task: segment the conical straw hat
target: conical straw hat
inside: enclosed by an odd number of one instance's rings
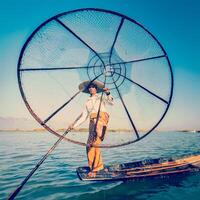
[[[96,80],[94,81],[85,81],[79,84],[79,90],[82,90],[82,92],[87,93],[89,93],[89,90],[88,89],[90,85],[95,85],[97,90],[97,93],[103,92],[104,84],[101,82]]]

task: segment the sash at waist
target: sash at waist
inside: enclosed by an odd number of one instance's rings
[[[98,120],[102,122],[103,122],[103,124],[107,125],[109,118],[109,114],[106,112],[100,112],[99,115],[99,119]],[[94,120],[97,119],[97,113],[91,113],[90,116],[90,120]]]

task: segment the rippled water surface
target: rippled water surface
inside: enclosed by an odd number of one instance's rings
[[[111,200],[126,199],[141,200],[145,199],[152,200],[184,200],[188,199],[195,200],[200,200],[200,173],[177,178],[163,179],[155,179],[137,182],[92,182],[84,182],[79,180],[75,171],[77,167],[87,165],[87,161],[84,147],[79,146],[63,141],[46,160],[27,183],[19,194],[16,199],[32,199],[41,200],[46,199],[50,200],[61,199],[79,199],[84,200],[107,199]],[[0,199],[6,199],[9,195],[21,182],[40,159],[57,139],[56,137],[48,133],[2,132],[0,134]],[[170,157],[176,158],[189,155],[200,154],[200,150],[199,146],[200,140],[200,133],[166,132],[154,132],[144,139],[137,143],[125,147],[109,149],[103,149],[103,156],[105,164],[110,164],[136,161],[149,158]]]

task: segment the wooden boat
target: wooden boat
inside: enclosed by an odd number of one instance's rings
[[[194,155],[196,156],[192,156],[180,159],[175,160],[171,159],[154,159],[146,160],[135,162],[119,164],[115,165],[105,166],[105,168],[97,173],[95,177],[89,177],[88,175],[89,171],[89,167],[81,167],[77,168],[77,174],[80,179],[80,180],[89,181],[114,181],[121,180],[123,181],[131,179],[134,180],[138,180],[148,178],[163,178],[168,177],[174,175],[180,175],[188,173],[200,171],[200,155]]]

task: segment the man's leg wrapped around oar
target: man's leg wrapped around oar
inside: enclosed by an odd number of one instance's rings
[[[99,146],[102,142],[104,138],[105,134],[109,119],[109,117],[108,113],[104,112],[100,112],[97,120],[97,113],[93,113],[90,115],[89,134],[89,135],[86,148],[88,160],[88,164],[92,173],[91,173],[88,175],[95,176],[96,172],[103,169],[104,168],[102,156],[100,148],[95,146]]]

